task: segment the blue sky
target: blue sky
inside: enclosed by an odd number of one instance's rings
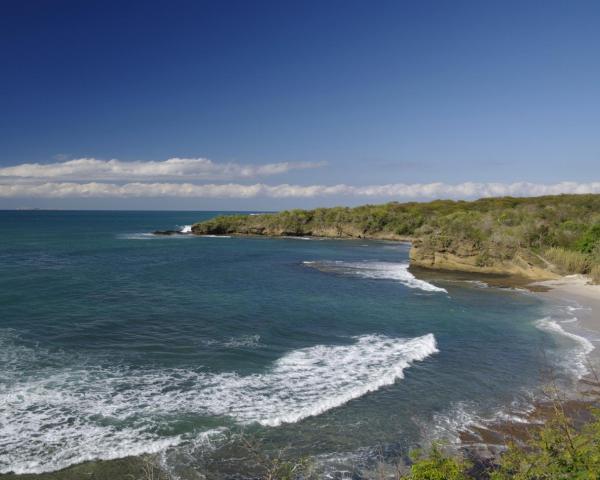
[[[443,197],[462,198],[505,193],[524,195],[562,191],[600,191],[600,2],[594,1],[306,1],[82,2],[2,1],[0,25],[0,207],[101,208],[271,209]]]

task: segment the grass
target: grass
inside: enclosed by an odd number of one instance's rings
[[[591,267],[590,272],[590,278],[591,276],[593,282],[597,284],[600,284],[600,264],[596,264]]]
[[[591,260],[589,256],[578,251],[574,251],[559,247],[550,247],[543,252],[544,257],[557,266],[566,273],[576,273],[585,274],[590,272],[590,264]],[[600,274],[600,265],[595,265],[594,267]]]

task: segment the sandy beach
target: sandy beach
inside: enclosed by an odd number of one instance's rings
[[[555,280],[536,282],[532,285],[537,285],[549,287],[549,290],[545,292],[540,292],[540,295],[548,297],[558,301],[562,301],[571,303],[575,300],[582,308],[575,314],[582,327],[595,331],[600,332],[600,285],[591,284],[589,278],[583,275],[568,275]]]

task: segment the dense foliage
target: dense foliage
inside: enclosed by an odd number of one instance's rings
[[[418,239],[420,248],[425,251],[476,252],[478,265],[485,266],[499,260],[509,260],[519,252],[528,252],[532,261],[550,261],[564,273],[588,273],[600,279],[600,195],[565,195],[523,198],[502,197],[482,199],[470,202],[462,201],[439,200],[426,203],[401,203],[393,202],[381,205],[368,205],[352,208],[342,207],[284,211],[271,214],[222,216],[194,226],[193,233],[280,235],[311,235],[335,237],[410,238]]]

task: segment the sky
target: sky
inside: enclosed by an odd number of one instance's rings
[[[450,198],[600,191],[600,1],[532,1],[356,1],[348,0],[290,1],[70,1],[0,0],[0,208],[259,210]]]

